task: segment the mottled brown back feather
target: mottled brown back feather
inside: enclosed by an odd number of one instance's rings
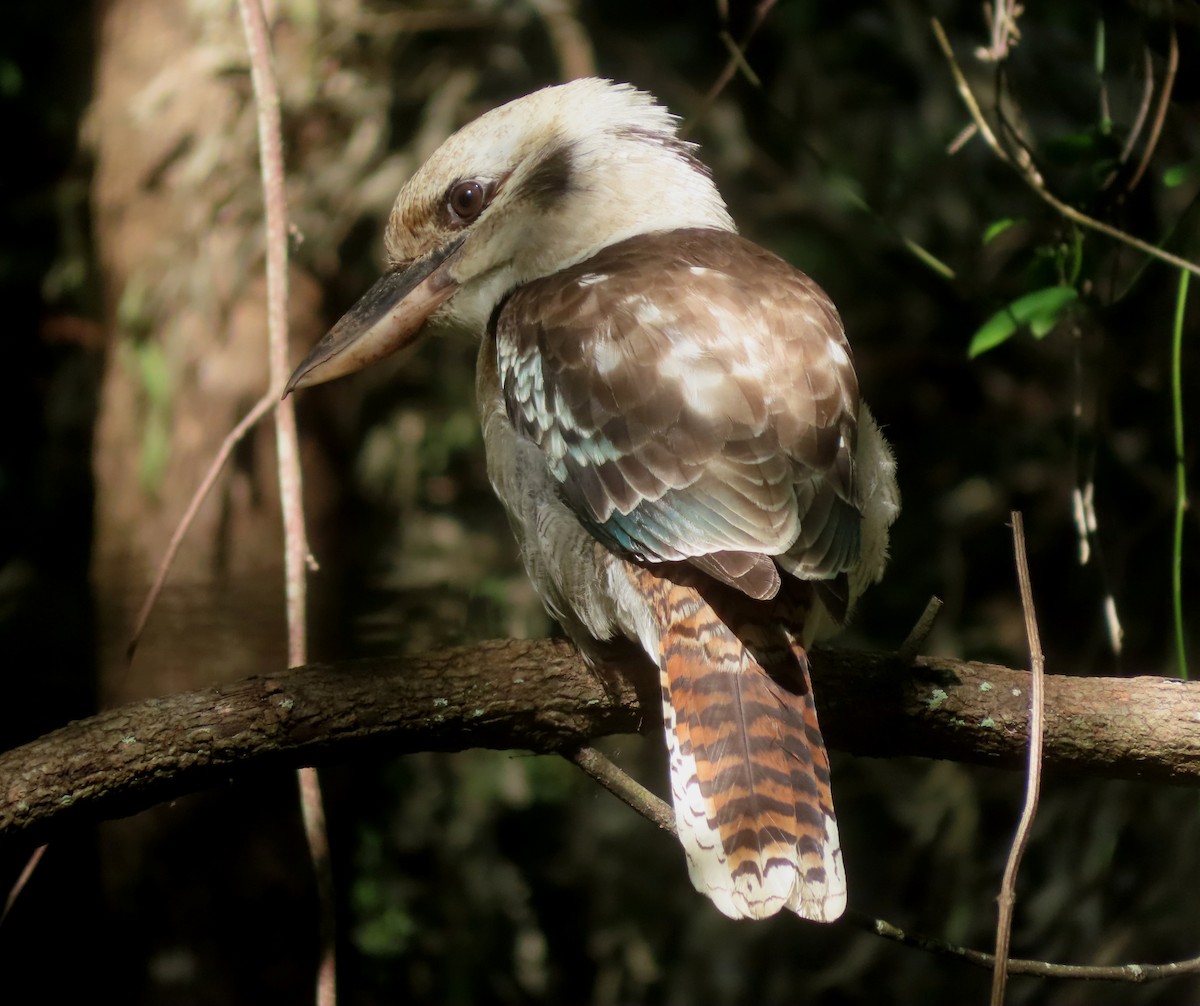
[[[565,499],[589,529],[609,546],[646,562],[690,560],[710,575],[758,599],[772,596],[779,586],[778,567],[804,579],[830,579],[857,562],[860,542],[853,458],[857,435],[858,389],[848,345],[834,305],[812,280],[782,260],[729,231],[688,229],[637,236],[602,249],[589,259],[515,290],[494,318],[500,380],[509,416],[518,432],[542,448]]]

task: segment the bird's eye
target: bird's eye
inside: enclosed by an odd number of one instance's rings
[[[482,183],[471,180],[459,182],[452,186],[447,195],[447,205],[456,221],[462,223],[470,223],[480,214],[487,204],[487,191]]]

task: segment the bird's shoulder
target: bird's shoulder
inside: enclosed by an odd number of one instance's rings
[[[858,410],[858,388],[849,347],[836,307],[815,281],[782,259],[732,231],[691,229],[636,236],[609,246],[584,261],[516,289],[496,314],[498,362],[511,408],[531,426],[544,426],[555,415],[572,414],[581,430],[598,430],[620,418],[623,425],[666,435],[665,447],[698,461],[722,446],[760,438],[765,434],[799,463],[821,471],[836,466],[843,433],[852,436]]]

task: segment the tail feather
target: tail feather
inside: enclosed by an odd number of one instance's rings
[[[637,571],[643,596],[652,597],[659,628],[659,662],[672,789],[680,838],[687,853],[691,880],[727,916],[764,918],[786,907],[814,921],[833,921],[845,910],[846,885],[830,789],[828,758],[816,717],[806,655],[787,627],[798,627],[804,610],[780,611],[789,601],[763,605],[726,588],[707,590]]]

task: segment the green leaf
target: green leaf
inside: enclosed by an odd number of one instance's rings
[[[986,229],[982,238],[982,243],[986,244],[1015,225],[1018,221],[1014,218],[1003,218],[992,222]]]
[[[1079,280],[1084,264],[1084,236],[1081,228],[1075,227],[1072,230],[1071,242],[1066,250],[1064,276],[1066,281],[1065,285],[1074,286]]]
[[[1007,310],[993,315],[973,336],[968,348],[968,357],[972,359],[1001,344],[1009,338],[1017,329],[1018,325]]]
[[[1058,314],[1039,314],[1030,320],[1029,325],[1031,333],[1036,339],[1040,339],[1053,330],[1057,323],[1058,319]]]
[[[1098,135],[1093,129],[1064,135],[1051,139],[1045,143],[1045,151],[1048,158],[1059,164],[1076,165],[1093,156],[1098,150]]]
[[[1185,162],[1166,169],[1163,173],[1163,185],[1168,188],[1174,188],[1179,186],[1200,173],[1200,165],[1196,162]]]
[[[968,348],[968,357],[974,358],[1006,341],[1022,326],[1028,325],[1035,336],[1041,338],[1054,328],[1065,309],[1079,297],[1074,287],[1057,285],[1029,293],[1016,300],[987,320],[974,334]]]

